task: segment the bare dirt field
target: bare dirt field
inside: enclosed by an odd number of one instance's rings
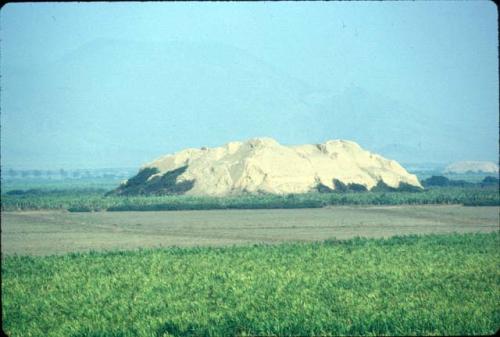
[[[387,237],[396,235],[461,232],[487,232],[499,230],[499,207],[427,206],[340,206],[317,209],[232,210],[150,212],[114,212],[72,213],[61,211],[2,212],[1,239],[2,255],[46,255],[93,250],[128,249],[175,246],[212,246],[261,243],[272,243],[284,241],[316,241],[334,238],[343,239],[359,236],[370,237]]]

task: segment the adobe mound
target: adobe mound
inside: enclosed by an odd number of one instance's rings
[[[499,171],[498,165],[492,162],[482,161],[460,161],[462,162],[457,162],[447,166],[444,172],[447,173],[461,174],[470,172],[475,173],[493,173],[497,174]]]
[[[284,146],[270,138],[256,138],[243,142],[231,142],[223,146],[214,148],[188,149],[161,157],[143,166],[137,175],[121,185],[112,193],[122,195],[145,194],[178,194],[219,196],[246,193],[266,193],[279,194],[302,193],[314,191],[360,191],[383,187],[395,189],[403,186],[418,189],[422,187],[416,176],[408,173],[400,164],[364,150],[356,142],[341,140],[333,140],[317,145]]]

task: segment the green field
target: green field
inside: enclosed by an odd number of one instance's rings
[[[430,186],[418,191],[398,190],[382,188],[367,192],[347,191],[322,193],[316,192],[286,195],[248,194],[219,197],[207,196],[173,195],[106,195],[119,185],[120,179],[98,178],[72,179],[2,179],[1,188],[1,211],[41,210],[68,210],[73,212],[110,211],[160,211],[183,210],[234,209],[318,208],[335,205],[423,205],[434,204],[447,205],[451,204],[473,206],[500,206],[500,195],[497,183],[486,185],[481,183],[484,175],[468,174],[457,176],[467,182],[468,186]],[[457,180],[447,182],[457,184]]]
[[[228,197],[158,196],[104,196],[107,189],[89,184],[69,186],[55,184],[27,186],[20,191],[2,185],[2,321],[4,331],[10,336],[91,336],[96,337],[155,336],[256,336],[407,335],[482,335],[495,333],[500,326],[500,274],[499,193],[497,188],[455,187],[430,188],[420,192],[313,193],[283,196],[269,195],[244,195]]]
[[[448,187],[444,188],[433,188],[418,192],[383,192],[313,193],[290,195],[246,195],[219,197],[179,195],[151,196],[104,196],[106,190],[96,189],[34,190],[17,195],[2,194],[1,209],[5,211],[61,209],[79,212],[86,211],[147,211],[180,210],[229,209],[262,209],[285,208],[318,208],[333,205],[404,205],[421,204],[459,204],[475,206],[500,206],[500,196],[497,188],[477,188]]]
[[[234,336],[257,335],[273,336],[388,335],[492,335],[500,326],[500,272],[499,233],[461,234],[396,237],[388,239],[354,239],[347,241],[332,240],[319,243],[302,243],[216,248],[176,248],[122,252],[73,254],[47,257],[4,257],[2,264],[3,329],[10,336],[152,336]]]

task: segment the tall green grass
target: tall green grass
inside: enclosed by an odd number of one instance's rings
[[[144,250],[124,252],[91,253],[46,257],[4,257],[2,263],[2,289],[3,329],[10,336],[123,336],[249,336],[416,335],[492,335],[500,326],[500,272],[499,233],[486,234],[440,235],[397,237],[381,240],[359,238],[347,241],[330,240],[322,243],[267,245],[241,247]]]

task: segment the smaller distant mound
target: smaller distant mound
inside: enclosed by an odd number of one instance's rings
[[[457,162],[450,165],[446,167],[444,173],[449,174],[454,174],[475,173],[492,173],[496,174],[500,171],[498,165],[492,162],[482,161],[460,161],[462,162]]]

